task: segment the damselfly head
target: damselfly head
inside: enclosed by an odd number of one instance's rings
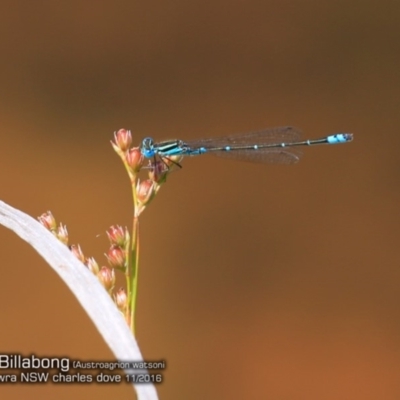
[[[154,141],[152,138],[148,137],[147,137],[142,140],[142,142],[140,148],[141,153],[147,158],[150,158],[154,156],[156,152],[155,148],[154,147]]]

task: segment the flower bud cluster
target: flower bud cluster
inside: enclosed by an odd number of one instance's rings
[[[51,211],[47,211],[47,212],[38,217],[39,222],[46,228],[52,232],[54,236],[56,236],[60,241],[66,245],[68,245],[68,232],[66,226],[61,223],[57,225],[56,221]]]
[[[182,158],[181,156],[161,157],[155,154],[154,158],[148,160],[148,165],[145,165],[146,160],[139,147],[130,147],[132,143],[132,135],[130,131],[125,129],[121,129],[114,133],[114,141],[111,142],[114,149],[122,159],[128,171],[132,184],[132,189],[135,194],[135,215],[139,216],[154,197],[158,191],[161,184],[165,182],[169,173],[177,166],[180,167],[179,163]],[[148,179],[138,180],[137,174],[143,170],[148,171]]]
[[[124,269],[126,261],[125,251],[129,246],[130,236],[128,230],[119,226],[113,226],[106,232],[111,244],[110,250],[107,255],[110,267],[104,266],[100,267],[93,257],[86,258],[79,244],[77,245],[73,244],[69,246],[69,248],[73,255],[86,266],[95,275],[96,275],[101,283],[110,294],[114,288],[116,279],[115,274],[115,268],[119,268]],[[62,242],[68,246],[68,234],[66,226],[60,223],[58,226],[52,213],[49,211],[38,217],[39,222],[50,231]],[[122,302],[121,298],[122,294],[119,294],[118,300],[120,304],[118,307],[122,307]]]

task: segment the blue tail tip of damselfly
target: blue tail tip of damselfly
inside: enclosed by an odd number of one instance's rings
[[[330,144],[335,144],[351,142],[353,139],[353,134],[351,133],[336,133],[338,134],[331,135],[327,137],[327,142]]]

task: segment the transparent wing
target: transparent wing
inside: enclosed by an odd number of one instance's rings
[[[275,148],[274,149],[250,150],[222,151],[213,151],[205,154],[209,154],[215,156],[233,159],[236,160],[249,162],[256,163],[264,163],[287,164],[292,164],[298,162],[302,154],[298,149],[290,148],[284,150]]]
[[[265,130],[216,138],[210,138],[185,142],[193,150],[204,147],[207,151],[207,154],[244,161],[260,163],[284,163],[289,164],[297,162],[302,154],[297,147],[281,147],[280,144],[285,143],[287,144],[299,141],[302,132],[298,129],[293,127],[278,127],[274,128],[269,128]],[[239,148],[245,146],[253,146],[255,145],[259,146],[266,145],[278,145],[275,147],[271,147],[255,149],[245,149]],[[231,147],[231,151],[217,150],[212,150],[227,146]]]

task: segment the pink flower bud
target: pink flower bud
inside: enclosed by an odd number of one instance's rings
[[[68,236],[68,232],[66,226],[60,223],[60,224],[57,230],[56,235],[60,241],[66,245],[68,245],[68,241],[69,237]]]
[[[126,154],[126,161],[128,165],[133,172],[139,172],[142,167],[144,163],[144,157],[139,148],[135,147],[128,150]]]
[[[153,164],[151,169],[149,172],[149,178],[153,181],[158,183],[162,183],[165,182],[169,169],[166,164],[163,161],[159,160]]]
[[[132,142],[132,138],[131,131],[125,129],[121,129],[114,133],[114,137],[115,143],[120,150],[124,151],[128,150]]]
[[[164,161],[169,168],[177,167],[181,168],[180,162],[182,161],[183,157],[184,156],[178,155],[174,155],[176,156],[171,156],[167,158],[164,158]]]
[[[155,193],[155,182],[149,179],[140,182],[139,181],[136,189],[137,191],[137,198],[140,204],[143,205],[147,205],[152,198]]]
[[[111,267],[116,268],[122,269],[126,266],[125,265],[126,258],[124,249],[123,249],[119,246],[115,244],[110,247],[110,248],[106,256]]]
[[[75,255],[75,257],[83,263],[85,263],[85,257],[81,249],[80,245],[71,245],[70,248],[71,252]]]
[[[99,266],[93,257],[91,257],[86,260],[86,265],[90,271],[96,275],[98,274],[100,269]]]
[[[114,297],[115,302],[119,310],[124,313],[126,309],[127,305],[127,298],[126,291],[123,289],[125,288],[119,288]]]
[[[126,240],[127,238],[127,229],[117,225],[113,225],[106,232],[108,237],[110,241],[110,244],[113,245],[115,244],[124,248],[127,242]],[[128,234],[128,239],[129,237],[129,232]]]
[[[50,231],[55,231],[57,227],[56,221],[51,211],[47,211],[47,212],[38,217],[39,222]]]
[[[108,292],[111,292],[115,284],[115,279],[116,281],[114,270],[109,268],[105,266],[102,266],[97,276],[100,281]]]

